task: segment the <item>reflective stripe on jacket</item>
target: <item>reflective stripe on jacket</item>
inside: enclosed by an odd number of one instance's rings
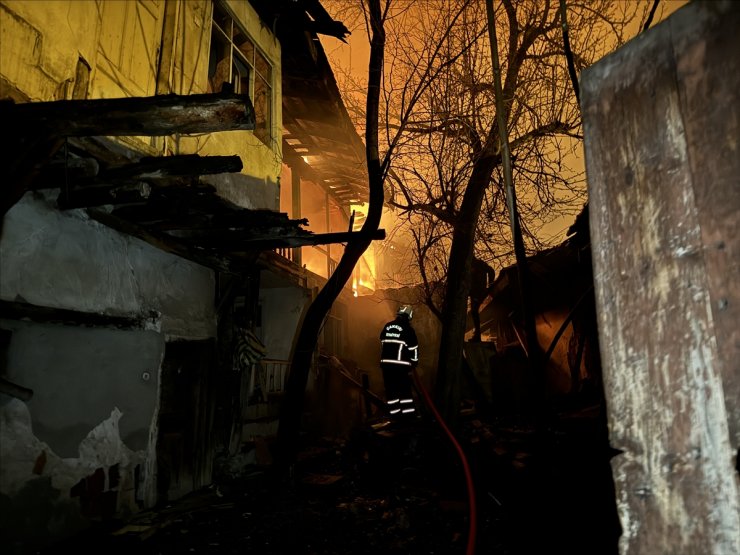
[[[406,317],[400,316],[393,321],[386,324],[383,328],[380,335],[381,347],[381,355],[380,360],[381,364],[388,363],[409,366],[416,366],[419,360],[417,335]]]

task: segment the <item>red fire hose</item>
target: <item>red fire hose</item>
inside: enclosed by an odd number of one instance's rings
[[[469,524],[468,541],[466,551],[466,555],[474,555],[475,550],[477,527],[477,519],[475,493],[471,471],[465,453],[439,413],[427,391],[422,384],[415,369],[412,372],[414,382],[418,390],[422,395],[427,405],[433,413],[438,423],[454,446],[460,458],[465,475],[467,490],[469,509]]]

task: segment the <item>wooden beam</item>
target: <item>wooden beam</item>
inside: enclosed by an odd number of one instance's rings
[[[146,202],[150,195],[152,188],[148,183],[139,182],[132,185],[101,187],[88,187],[61,191],[57,199],[57,205],[63,210],[109,205],[140,203]]]
[[[138,161],[100,170],[94,158],[71,157],[67,166],[64,160],[56,159],[41,170],[30,188],[35,190],[44,189],[62,188],[66,185],[71,189],[86,187],[134,184],[140,181],[156,181],[163,185],[174,185],[184,183],[169,178],[241,172],[243,165],[240,156],[218,156],[176,155],[159,157],[144,157]]]
[[[185,177],[168,177],[108,185],[102,180],[95,180],[95,185],[68,189],[63,186],[57,199],[58,206],[62,209],[82,208],[109,205],[118,206],[114,215],[119,216],[118,210],[134,214],[138,217],[123,219],[133,219],[140,223],[140,215],[146,220],[146,214],[157,214],[153,217],[155,222],[163,221],[166,225],[170,224],[173,218],[189,218],[187,208],[173,201],[168,203],[161,198],[164,192],[169,193],[176,190],[192,189],[206,195],[215,194],[215,187],[200,182],[198,177],[189,176]]]
[[[41,130],[50,135],[62,137],[83,136],[160,136],[178,133],[186,134],[236,130],[253,130],[255,124],[254,111],[249,96],[230,93],[215,94],[179,95],[174,94],[149,97],[132,97],[111,99],[69,100],[15,104],[7,102],[0,104],[0,119],[7,129],[23,130],[27,133],[36,133]]]
[[[241,172],[243,165],[242,160],[238,155],[228,156],[202,156],[194,154],[157,157],[142,157],[138,162],[121,166],[110,168],[100,173],[100,179],[112,182],[130,179],[155,179],[173,176],[208,175],[213,174]]]
[[[41,306],[28,303],[0,300],[0,312],[4,318],[12,320],[28,320],[38,323],[76,326],[113,328],[122,329],[142,329],[148,324],[157,319],[158,315],[153,312],[147,315],[129,316],[95,313],[52,307]]]
[[[83,179],[92,178],[98,174],[100,169],[97,160],[88,157],[70,156],[66,158],[58,156],[40,168],[29,187],[30,190],[37,190],[61,188],[70,183],[76,183]],[[60,150],[64,151],[63,144]]]
[[[244,237],[224,238],[214,241],[222,250],[233,252],[251,251],[272,250],[278,248],[288,248],[345,243],[366,237],[366,233],[360,232],[334,232],[336,233],[284,236]],[[369,236],[373,240],[384,240],[386,235],[384,229],[378,229]]]
[[[125,206],[114,210],[112,215],[158,231],[169,231],[173,237],[188,238],[207,237],[212,231],[227,233],[229,229],[245,231],[259,229],[276,228],[294,231],[301,225],[308,225],[308,221],[304,219],[290,220],[285,213],[263,210],[236,209],[226,205],[213,195],[200,193],[202,185],[195,190],[198,194],[190,198],[184,198],[182,202],[175,200],[164,202],[152,202],[143,206]],[[210,193],[207,189],[203,188],[203,192]]]

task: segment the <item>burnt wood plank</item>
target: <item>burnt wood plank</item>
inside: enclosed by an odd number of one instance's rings
[[[63,180],[58,202],[60,208],[67,209],[108,205],[119,205],[145,202],[150,196],[152,190],[171,189],[198,189],[204,193],[214,192],[213,186],[201,183],[197,177],[201,174],[210,174],[236,172],[242,170],[242,162],[239,156],[217,156],[201,157],[197,155],[183,155],[168,157],[152,157],[142,158],[139,162],[111,168],[102,172],[99,176],[72,180],[67,179]],[[181,212],[181,206],[171,206],[169,211],[176,214]]]
[[[39,170],[29,186],[29,190],[37,190],[61,188],[71,183],[76,183],[84,179],[92,178],[98,174],[100,170],[98,162],[93,158],[76,156],[60,157],[57,152],[57,157],[41,168]],[[59,150],[64,151],[64,147]]]
[[[16,104],[0,103],[0,118],[8,128],[35,132],[40,129],[53,136],[65,137],[94,136],[159,136],[177,133],[188,134],[235,130],[253,130],[255,122],[253,106],[248,96],[229,93],[213,94],[179,95],[172,94],[149,97],[131,97],[111,99],[45,101]]]
[[[93,207],[105,205],[114,205],[146,202],[151,192],[151,186],[143,181],[130,185],[103,187],[87,187],[79,189],[62,190],[57,200],[57,205],[64,210],[69,209]]]
[[[366,232],[336,232],[332,233],[314,234],[275,235],[259,236],[225,237],[218,241],[213,241],[214,244],[218,244],[221,249],[235,252],[261,250],[270,250],[280,248],[291,248],[305,246],[347,243],[354,240],[361,240],[367,237]],[[373,240],[383,240],[386,235],[384,229],[377,229],[369,236]]]
[[[108,169],[100,172],[100,179],[114,182],[119,180],[136,179],[156,179],[174,176],[184,176],[203,175],[240,172],[244,166],[239,155],[227,156],[202,156],[195,154],[189,155],[177,155],[161,157],[143,157],[138,162]]]
[[[740,553],[740,500],[730,430],[736,427],[738,345],[726,346],[737,331],[728,332],[720,314],[720,299],[736,299],[737,274],[726,273],[737,267],[737,188],[737,118],[727,117],[728,104],[715,105],[708,88],[727,78],[720,88],[737,114],[737,46],[738,4],[730,2],[696,2],[677,11],[669,19],[583,72],[582,103],[597,306],[611,446],[624,452],[612,460],[622,531],[620,553]],[[728,255],[717,244],[725,239],[730,246]],[[715,188],[706,181],[717,179]]]
[[[239,156],[202,156],[194,154],[157,157],[144,157],[136,162],[100,169],[95,159],[74,157],[66,163],[64,159],[57,159],[42,169],[31,188],[40,189],[61,188],[65,186],[71,189],[96,186],[107,186],[115,184],[132,184],[140,181],[155,182],[163,186],[172,186],[186,183],[182,181],[170,178],[240,172],[244,166]]]

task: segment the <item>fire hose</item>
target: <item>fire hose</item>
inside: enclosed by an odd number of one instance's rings
[[[436,418],[437,422],[453,445],[461,461],[465,476],[466,481],[469,511],[469,524],[466,555],[474,555],[475,551],[477,528],[477,516],[475,495],[475,491],[471,471],[465,454],[462,448],[438,411],[429,394],[423,385],[415,369],[413,369],[412,374],[414,382],[429,408]]]

